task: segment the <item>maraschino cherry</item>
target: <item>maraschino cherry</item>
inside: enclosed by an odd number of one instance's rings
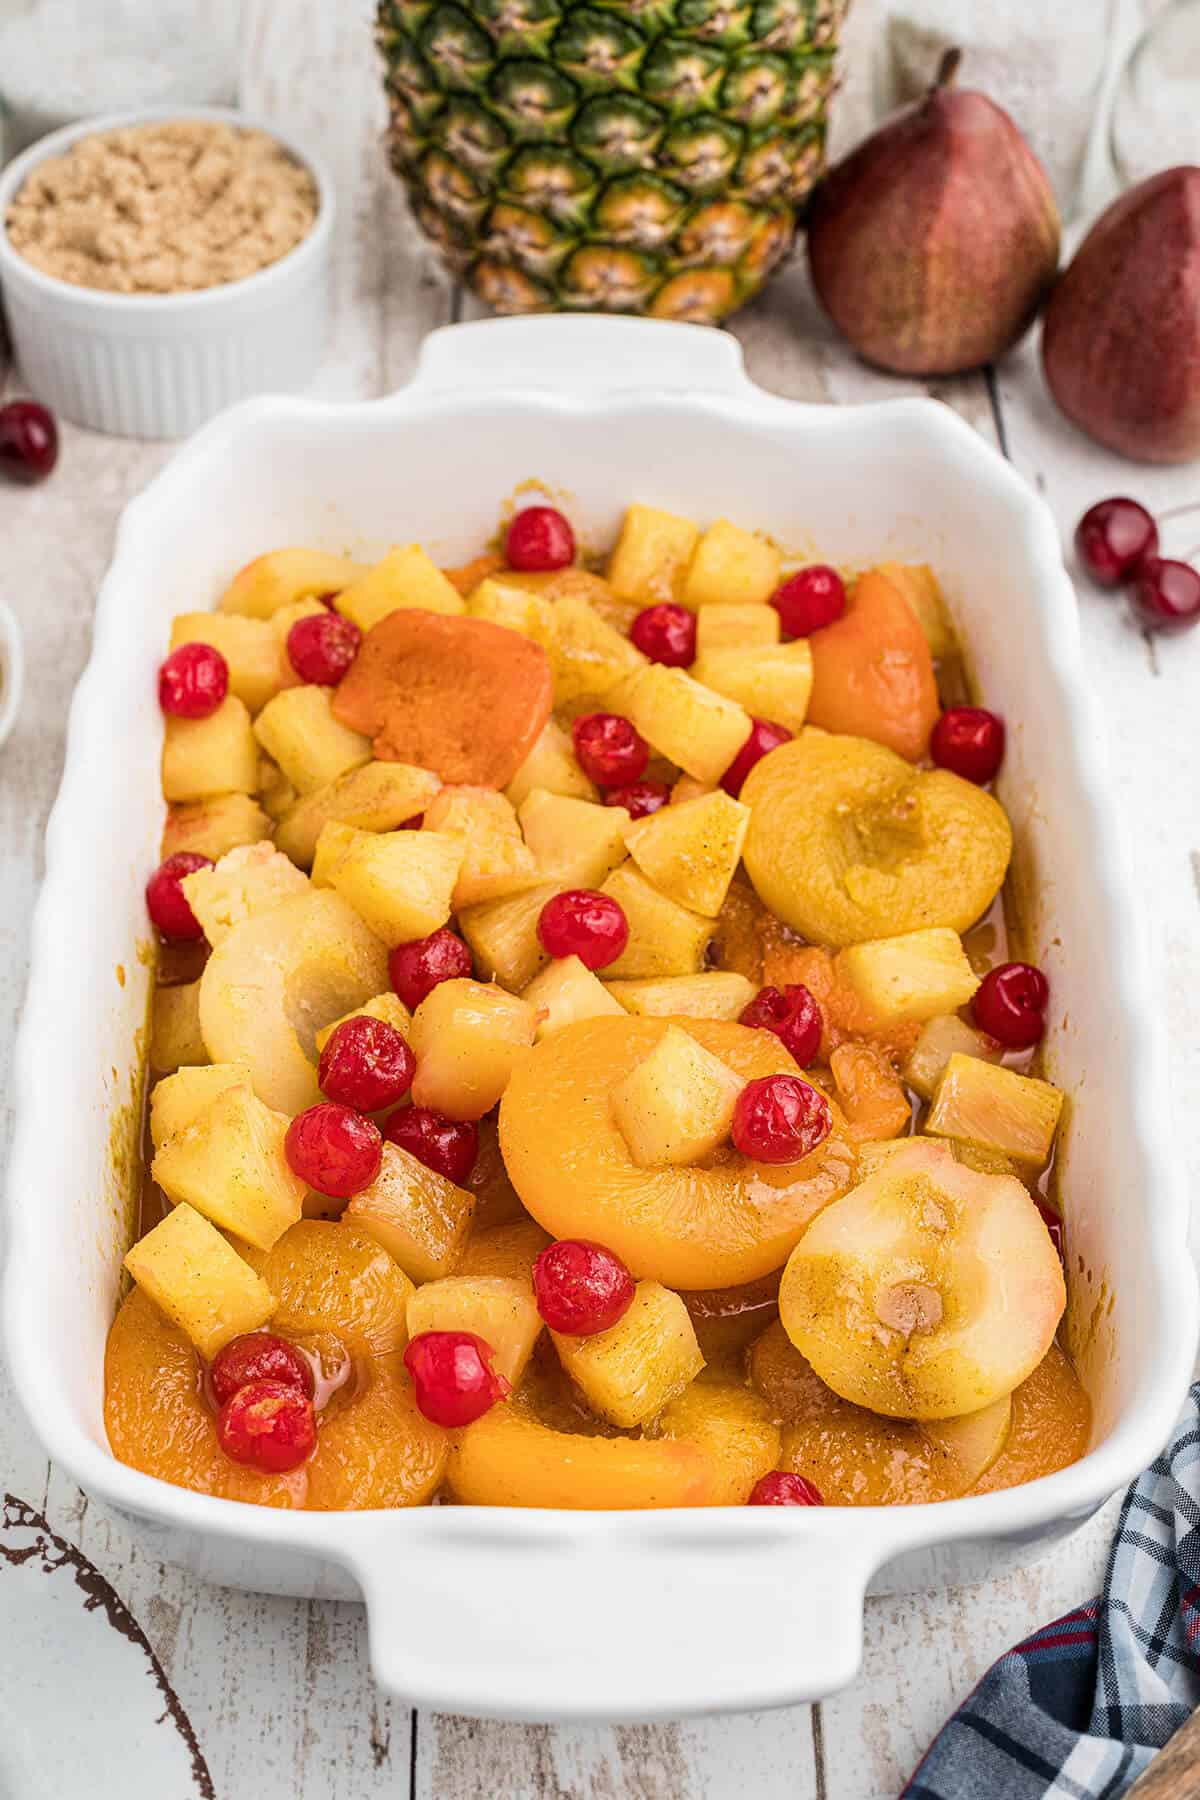
[[[591,1336],[615,1325],[627,1313],[635,1294],[635,1281],[623,1261],[607,1248],[587,1240],[561,1240],[545,1248],[534,1261],[532,1272],[535,1299],[541,1317],[552,1330],[568,1335]]]
[[[533,506],[518,512],[509,526],[505,540],[505,558],[508,566],[519,571],[546,572],[560,569],[572,564],[575,554],[575,541],[572,529],[564,515],[555,508],[544,506]]]

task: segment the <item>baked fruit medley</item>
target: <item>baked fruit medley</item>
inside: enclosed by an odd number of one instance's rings
[[[166,830],[146,899],[158,940],[142,1228],[106,1353],[106,1422],[116,1456],[165,1480],[233,1499],[322,1510],[455,1503],[576,1508],[914,1503],[1005,1488],[1071,1462],[1087,1447],[1089,1405],[1056,1335],[1065,1310],[1064,1235],[1051,1169],[1063,1095],[1036,1071],[1052,994],[1041,970],[1011,957],[1003,897],[1012,831],[990,787],[1005,752],[1002,720],[965,700],[960,665],[938,582],[926,566],[790,567],[765,535],[633,504],[605,562],[588,566],[561,511],[532,504],[512,515],[493,550],[450,570],[412,544],[367,567],[313,548],[274,550],[241,569],[215,609],[178,616],[160,673]]]

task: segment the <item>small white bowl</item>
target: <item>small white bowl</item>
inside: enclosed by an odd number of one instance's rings
[[[172,438],[186,435],[228,406],[258,393],[296,390],[312,379],[323,350],[328,319],[334,197],[331,180],[317,157],[272,123],[228,108],[155,107],[90,119],[47,136],[15,160],[0,177],[0,278],[15,355],[29,386],[38,399],[74,422],[106,433],[141,438]],[[243,280],[179,295],[126,295],[80,287],[45,274],[13,249],[3,225],[10,202],[36,167],[86,136],[171,117],[211,119],[261,130],[274,138],[312,173],[318,189],[318,214],[307,237],[279,261]]]
[[[24,686],[24,655],[22,638],[16,617],[6,603],[0,600],[0,746],[5,742],[13,730],[20,708]]]

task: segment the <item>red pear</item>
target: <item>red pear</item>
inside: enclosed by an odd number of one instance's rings
[[[943,59],[937,82],[924,99],[894,115],[829,172],[815,195],[808,221],[808,256],[816,293],[833,322],[864,359],[900,373],[922,375],[957,373],[994,360],[1028,330],[1057,267],[1061,229],[1054,197],[1040,163],[1007,113],[982,94],[952,86],[960,54],[952,50]]]
[[[1056,287],[1046,310],[1041,352],[1047,382],[1062,412],[1096,440],[1128,457],[1152,463],[1178,463],[1200,457],[1200,166],[1181,166],[1158,173],[1128,191],[1100,215]]]

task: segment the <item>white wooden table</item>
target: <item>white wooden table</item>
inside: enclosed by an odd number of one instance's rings
[[[1106,1552],[1112,1507],[1041,1566],[968,1590],[868,1603],[864,1672],[851,1689],[818,1707],[653,1727],[580,1729],[483,1724],[408,1712],[379,1698],[368,1676],[362,1610],[216,1591],[148,1558],[125,1530],[46,1464],[0,1377],[0,1618],[0,1800],[87,1793],[95,1799],[346,1800],[719,1800],[744,1791],[761,1800],[891,1800],[941,1720],[1003,1648],[1096,1589]],[[377,143],[382,114],[368,21],[371,0],[246,0],[245,103],[310,134],[334,166],[342,203],[335,337],[316,390],[332,398],[376,396],[406,381],[423,333],[475,310],[448,283],[410,225]],[[117,442],[67,428],[59,471],[43,488],[0,490],[0,590],[22,618],[30,679],[21,725],[0,757],[0,1059],[6,1056],[24,985],[29,915],[40,872],[42,826],[59,778],[67,697],[88,653],[90,613],[121,506],[164,463],[169,448]],[[1172,1036],[1178,1156],[1200,1178],[1200,782],[1197,776],[1200,637],[1150,643],[1131,627],[1121,603],[1080,588],[1088,670],[1104,700],[1113,754],[1112,801],[1127,831],[1158,968],[1157,987]],[[1027,345],[995,374],[933,384],[932,392],[1000,446],[1049,501],[1067,537],[1084,506],[1111,492],[1131,491],[1160,509],[1200,498],[1200,471],[1135,470],[1089,445],[1054,415]],[[799,264],[734,324],[755,380],[784,395],[851,405],[906,388],[859,366],[819,320]],[[862,47],[877,0],[856,0],[838,138],[854,137],[862,115]],[[1200,513],[1170,528],[1177,553],[1200,541]],[[7,1141],[7,1083],[0,1080],[0,1125]]]

